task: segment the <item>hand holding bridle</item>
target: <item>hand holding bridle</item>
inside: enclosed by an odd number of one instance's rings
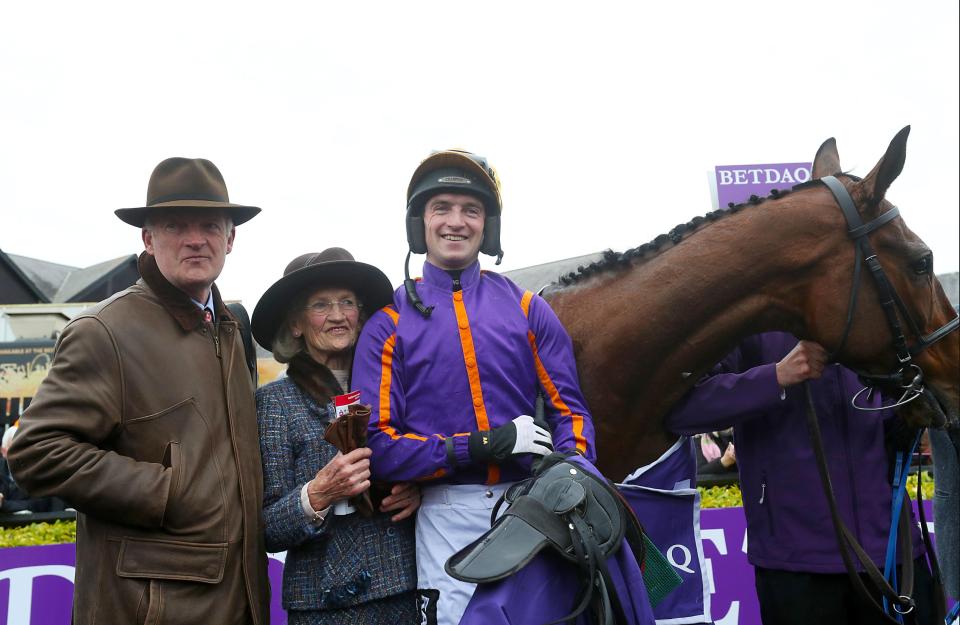
[[[795,385],[807,380],[819,378],[822,374],[827,361],[828,355],[823,346],[811,341],[801,340],[781,361],[776,364],[776,375],[779,386],[783,388]]]

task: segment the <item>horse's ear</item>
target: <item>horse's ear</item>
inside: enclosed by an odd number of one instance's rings
[[[909,124],[898,132],[889,145],[885,154],[866,177],[858,185],[862,190],[864,199],[871,205],[876,205],[883,199],[888,188],[901,172],[905,163],[906,143],[910,130]]]
[[[841,170],[835,139],[831,137],[824,142],[818,150],[814,159],[812,173],[812,179],[818,179],[826,176],[839,174]]]

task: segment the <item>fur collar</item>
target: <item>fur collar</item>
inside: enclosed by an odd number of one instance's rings
[[[343,394],[343,390],[333,374],[328,367],[317,362],[308,355],[302,352],[295,355],[288,365],[287,374],[294,383],[322,406],[326,406],[335,395]]]

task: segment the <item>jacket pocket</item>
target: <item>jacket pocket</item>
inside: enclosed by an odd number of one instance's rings
[[[223,578],[227,554],[228,543],[199,543],[126,537],[122,539],[116,567],[116,575],[123,578],[144,578],[154,580],[162,579],[197,582],[215,584],[221,582]]]
[[[188,398],[158,412],[127,421],[116,447],[117,451],[142,461],[157,462],[171,470],[171,478],[163,520],[163,529],[185,541],[204,542],[209,538],[220,539],[225,537],[226,510],[225,489],[235,486],[226,483],[216,448],[215,432],[193,398]]]
[[[180,489],[181,465],[182,464],[180,443],[177,441],[172,441],[167,444],[162,461],[163,467],[171,469],[171,478],[168,499],[172,499],[178,494]]]

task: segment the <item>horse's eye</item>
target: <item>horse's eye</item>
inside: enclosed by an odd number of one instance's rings
[[[912,263],[912,270],[918,275],[924,275],[932,273],[933,267],[933,258],[932,254],[928,254],[917,260]]]

